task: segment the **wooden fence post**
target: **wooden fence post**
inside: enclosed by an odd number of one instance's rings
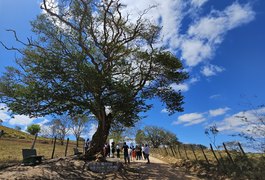
[[[191,148],[195,158],[196,162],[198,162],[198,160],[194,150],[193,145],[190,145]]]
[[[238,145],[243,155],[246,156],[246,155],[240,143],[238,141]]]
[[[31,149],[34,149],[35,144],[38,134],[37,132],[35,135],[35,137],[33,141]]]
[[[235,163],[230,154],[226,147],[225,143],[223,143],[224,148],[231,162],[235,165]]]
[[[218,165],[220,165],[220,162],[215,153],[211,144],[210,143],[210,147],[212,152],[214,156],[217,161]]]
[[[170,147],[172,154],[172,156],[176,157],[172,147],[171,145]]]
[[[177,148],[179,155],[180,159],[182,159],[182,157],[180,151],[180,143],[177,147]]]
[[[202,145],[200,145],[200,147],[204,156],[205,160],[207,161],[208,165],[210,165],[209,161],[203,149]]]
[[[168,153],[166,149],[166,147],[164,147],[165,156],[169,155],[168,154]]]
[[[184,143],[183,145],[186,157],[186,159],[190,160],[189,159],[189,158],[186,151],[186,147]]]
[[[52,154],[51,159],[53,159],[55,150],[56,141],[56,137],[55,135],[54,141]]]
[[[174,154],[175,152],[175,157],[179,157],[178,156],[176,149],[176,145],[174,145],[173,148]]]
[[[67,152],[68,148],[69,138],[67,138],[66,147],[65,152],[65,156],[67,156]]]

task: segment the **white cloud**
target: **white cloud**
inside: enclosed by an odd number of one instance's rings
[[[192,78],[191,78],[189,83],[192,84],[193,84],[199,81],[199,78],[194,77]]]
[[[217,73],[223,72],[225,69],[221,67],[214,65],[209,64],[209,65],[203,67],[203,69],[201,71],[202,74],[207,77],[217,75]]]
[[[212,99],[216,99],[222,96],[219,94],[215,94],[213,95],[212,95],[208,98]]]
[[[188,30],[186,35],[181,45],[182,55],[188,66],[195,66],[202,62],[212,58],[216,49],[217,45],[218,45],[223,41],[224,37],[228,31],[247,23],[253,20],[255,16],[255,14],[249,4],[242,5],[236,2],[231,5],[227,7],[222,11],[212,10],[207,16],[203,17],[199,17],[196,21],[192,23]]]
[[[201,62],[206,59],[209,59],[212,55],[212,47],[208,44],[199,39],[192,39],[186,38],[188,39],[183,39],[181,45],[182,57],[185,61],[188,66],[195,66],[199,64]]]
[[[10,119],[10,115],[0,110],[0,120],[2,120],[4,122],[9,120]]]
[[[189,85],[185,83],[181,84],[174,84],[176,83],[170,85],[172,89],[176,90],[174,91],[179,91],[179,90],[183,92],[185,92],[189,90]]]
[[[2,103],[0,103],[0,120],[3,120],[4,122],[9,120],[11,118],[8,112],[8,109],[6,105]]]
[[[44,119],[44,120],[36,124],[39,124],[42,128],[42,126],[46,126],[47,123],[51,121],[47,119]]]
[[[229,110],[231,109],[227,107],[223,108],[220,108],[212,110],[209,110],[209,115],[213,117],[219,116],[224,114]]]
[[[25,115],[14,115],[14,117],[9,120],[9,124],[14,125],[19,125],[26,126],[32,123],[36,118],[31,118]]]
[[[188,126],[198,124],[203,122],[207,120],[206,119],[203,114],[204,113],[188,113],[190,114],[185,114],[178,117],[178,120],[173,122],[174,125],[180,124],[184,124],[184,126]]]
[[[240,133],[242,132],[248,134],[253,135],[258,137],[260,132],[264,133],[265,125],[258,121],[259,116],[257,116],[257,114],[262,115],[264,119],[265,111],[265,107],[262,108],[254,110],[250,110],[245,112],[239,112],[231,116],[226,118],[220,122],[216,123],[217,126],[219,131],[221,131],[231,133]],[[247,118],[247,122],[241,119],[240,117],[245,117]],[[258,133],[257,129],[264,129],[259,132]],[[264,139],[264,135],[265,134],[261,135]]]
[[[209,0],[191,0],[191,4],[196,7],[200,7],[208,1]]]
[[[165,108],[161,110],[161,113],[168,113],[168,110]]]
[[[92,139],[92,137],[95,133],[97,131],[98,125],[94,123],[92,123],[88,133],[88,138]]]

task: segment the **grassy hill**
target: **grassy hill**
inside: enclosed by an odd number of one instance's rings
[[[8,138],[22,139],[33,140],[34,138],[34,136],[29,134],[25,132],[24,132],[14,129],[3,126],[0,126],[0,130],[3,130],[4,131],[4,135],[1,137]]]
[[[0,130],[4,130],[4,134],[0,139],[0,169],[6,167],[8,164],[13,163],[20,163],[22,160],[22,149],[26,149],[31,148],[33,140],[34,140],[35,136],[29,134],[24,132],[3,126],[0,126]],[[48,138],[38,137],[34,147],[37,151],[38,156],[39,155],[44,155],[44,159],[50,159],[53,151],[53,143],[52,139]],[[63,144],[65,145],[61,145],[60,141],[57,141],[55,150],[54,157],[65,157],[66,143]],[[69,141],[68,150],[67,155],[73,155],[73,149],[76,145],[76,141]],[[80,143],[79,150],[81,153],[83,150],[83,143]]]

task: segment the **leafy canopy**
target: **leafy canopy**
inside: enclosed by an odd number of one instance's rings
[[[41,129],[40,125],[36,124],[33,124],[27,127],[27,132],[28,132],[32,135],[34,135],[38,133],[38,131],[39,133]]]
[[[183,97],[180,91],[174,91],[170,85],[174,83],[178,84],[184,81],[188,76],[182,71],[183,67],[179,59],[158,44],[160,27],[143,17],[149,10],[143,11],[135,21],[131,21],[130,17],[122,12],[123,5],[117,0],[100,1],[94,0],[59,0],[57,5],[52,5],[43,0],[42,8],[44,12],[38,16],[36,20],[32,22],[32,32],[36,34],[36,39],[29,39],[26,43],[19,40],[15,31],[11,30],[14,34],[15,39],[25,46],[21,49],[5,47],[10,50],[18,50],[22,56],[16,60],[19,68],[7,67],[5,74],[0,78],[0,94],[1,102],[6,103],[11,110],[16,113],[34,116],[43,116],[49,114],[61,114],[65,112],[73,114],[93,113],[98,121],[106,116],[106,106],[111,108],[112,124],[119,124],[129,127],[141,118],[139,112],[144,112],[151,108],[151,104],[146,103],[148,99],[159,98],[166,106],[170,113],[182,111]]]

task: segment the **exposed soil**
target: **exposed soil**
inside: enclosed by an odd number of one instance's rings
[[[150,157],[151,164],[146,164],[145,160],[134,161],[129,164],[123,164],[122,168],[119,171],[105,174],[106,173],[95,173],[87,169],[87,166],[84,161],[74,159],[70,157],[65,158],[61,158],[50,160],[45,160],[42,164],[34,166],[27,166],[17,165],[13,166],[0,170],[0,179],[6,179],[10,180],[15,179],[54,179],[58,180],[69,179],[132,179],[136,180],[141,179],[149,179],[178,180],[193,180],[200,178],[193,176],[187,174],[183,171],[177,168],[173,168],[170,164],[167,163],[152,157]],[[113,161],[117,161],[124,162],[120,159],[111,159],[111,158],[107,160]]]

